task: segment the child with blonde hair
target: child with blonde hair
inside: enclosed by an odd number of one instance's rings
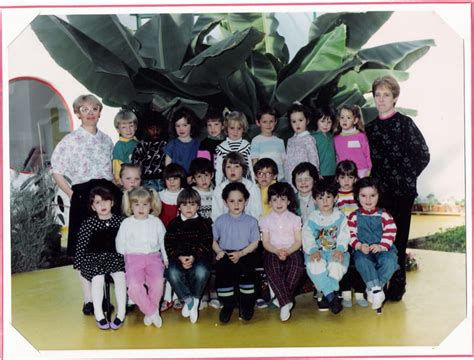
[[[113,150],[113,158],[112,162],[113,168],[114,180],[116,184],[120,184],[120,175],[121,165],[124,164],[131,163],[131,158],[138,141],[135,136],[138,125],[138,121],[136,116],[132,111],[126,110],[120,110],[116,115],[114,119],[114,125],[119,134],[119,139],[115,144]]]
[[[217,146],[216,150],[215,165],[216,172],[215,177],[217,186],[225,179],[222,169],[222,163],[227,154],[231,152],[237,152],[243,155],[249,171],[247,177],[250,181],[255,181],[255,177],[253,171],[250,154],[251,147],[249,142],[242,137],[248,130],[249,125],[246,117],[244,113],[237,111],[227,112],[224,121],[224,128],[227,138]]]
[[[357,105],[350,106],[345,104],[338,110],[334,142],[336,153],[336,158],[337,162],[344,160],[353,160],[357,166],[359,179],[369,175],[372,165],[368,140],[364,130],[364,122],[361,108]]]
[[[156,327],[162,327],[162,321],[159,310],[159,303],[163,294],[164,276],[164,268],[168,266],[168,259],[164,244],[165,228],[158,216],[161,210],[161,205],[158,195],[155,190],[139,187],[124,194],[122,202],[123,212],[129,217],[122,222],[116,238],[116,251],[124,255],[128,295],[145,315],[144,323],[147,327],[153,323]]]

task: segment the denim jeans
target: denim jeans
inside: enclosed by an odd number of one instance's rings
[[[176,293],[179,299],[183,300],[190,297],[197,298],[201,297],[205,287],[212,267],[206,259],[200,259],[195,261],[190,269],[183,269],[181,262],[177,259],[169,259],[169,265],[165,272],[165,276],[170,283],[173,289]]]

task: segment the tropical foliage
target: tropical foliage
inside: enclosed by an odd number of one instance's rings
[[[203,116],[208,105],[241,110],[252,120],[262,104],[270,104],[283,113],[295,100],[314,106],[330,103],[336,107],[346,102],[360,105],[369,118],[374,115],[370,94],[370,85],[375,78],[383,74],[391,74],[401,81],[408,79],[407,69],[427,52],[434,42],[430,39],[392,43],[370,48],[362,48],[372,36],[391,16],[392,12],[366,12],[362,13],[326,13],[315,18],[309,31],[308,42],[290,61],[286,41],[278,32],[278,21],[273,13],[197,14],[156,14],[134,32],[125,27],[115,15],[67,15],[67,20],[54,16],[39,16],[32,22],[32,28],[54,60],[108,105],[126,107],[139,112],[150,107],[166,114],[176,107],[184,105],[191,107],[199,116]]]

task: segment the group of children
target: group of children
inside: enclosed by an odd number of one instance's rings
[[[261,133],[249,142],[243,138],[249,127],[245,114],[234,110],[223,117],[212,109],[206,117],[208,136],[202,141],[197,140],[198,118],[191,110],[182,107],[172,115],[169,129],[173,139],[169,142],[160,122],[145,122],[145,139],[136,140],[137,120],[131,111],[120,111],[114,121],[120,136],[112,151],[110,138],[96,129],[102,106],[93,95],[78,97],[72,107],[83,125],[58,143],[52,158],[53,176],[59,186],[71,199],[68,251],[74,258],[74,268],[79,271],[84,297],[83,313],[94,314],[99,329],[119,329],[125,321],[127,297],[144,313],[144,325],[162,326],[161,312],[173,306],[181,309],[181,315],[195,324],[200,309],[206,301],[213,300],[219,309],[219,321],[227,323],[238,306],[240,319],[248,321],[253,317],[256,300],[256,266],[262,262],[282,322],[290,318],[296,291],[306,273],[313,283],[320,311],[329,309],[335,314],[352,305],[352,288],[357,304],[379,310],[385,300],[384,287],[399,267],[397,251],[394,245],[397,228],[391,214],[377,206],[381,190],[377,181],[370,176],[372,164],[361,111],[358,106],[343,106],[335,115],[329,107],[318,109],[315,133],[307,131],[312,116],[304,105],[295,102],[286,113],[294,133],[286,144],[273,134],[277,121],[277,113],[265,106],[255,119]],[[114,279],[117,308],[115,319],[109,324],[102,309],[103,285],[106,273]],[[216,292],[218,300],[208,299]]]

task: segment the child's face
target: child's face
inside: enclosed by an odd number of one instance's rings
[[[383,85],[376,88],[374,96],[375,104],[380,116],[381,115],[389,114],[394,111],[395,104],[398,99],[394,97],[390,89]]]
[[[123,189],[127,191],[135,188],[141,185],[141,173],[139,169],[131,168],[127,168],[122,171],[122,173],[121,178],[120,178]]]
[[[209,119],[207,122],[207,130],[209,135],[215,137],[221,135],[223,127],[223,125],[221,121],[216,119]]]
[[[290,116],[290,121],[293,131],[294,129],[295,134],[298,134],[306,130],[308,124],[308,120],[305,116],[303,112],[293,112]]]
[[[128,121],[130,122],[119,122],[118,125],[117,129],[120,135],[121,136],[127,139],[129,139],[133,138],[137,129],[136,124],[135,126],[134,122]]]
[[[339,123],[342,129],[345,130],[350,130],[356,125],[359,120],[359,119],[354,116],[352,112],[346,109],[342,109],[340,115],[339,119]]]
[[[333,208],[335,203],[335,199],[334,195],[326,192],[324,194],[320,194],[315,197],[314,200],[315,203],[318,207],[320,211],[323,215],[328,215],[332,214]]]
[[[160,139],[161,131],[160,127],[156,125],[151,125],[146,128],[147,137],[152,141],[156,141]]]
[[[270,199],[270,204],[272,208],[273,211],[279,214],[280,214],[286,211],[290,202],[287,197],[288,196],[284,196],[272,195]]]
[[[322,133],[326,133],[331,132],[332,128],[333,122],[331,118],[326,116],[327,117],[323,117],[318,120],[317,123],[318,130],[322,132]]]
[[[243,212],[247,203],[247,202],[244,197],[244,195],[239,191],[235,190],[230,192],[228,197],[225,201],[225,206],[229,209],[229,213],[233,216],[240,216]]]
[[[181,138],[186,139],[190,137],[191,131],[191,124],[184,118],[180,118],[175,124],[175,128],[178,138]]]
[[[304,172],[296,175],[295,180],[295,184],[298,191],[301,195],[305,196],[312,193],[311,192],[314,184],[314,179],[310,175],[308,170]]]
[[[165,179],[165,185],[168,190],[172,192],[178,192],[181,188],[181,181],[180,177],[169,177]]]
[[[243,176],[243,169],[241,165],[228,162],[227,161],[225,168],[225,175],[227,179],[231,182],[235,182],[241,180]]]
[[[274,129],[276,125],[276,120],[274,116],[270,114],[263,114],[260,119],[256,121],[257,126],[259,126],[261,131],[262,136],[272,136]]]
[[[91,127],[96,127],[101,113],[100,106],[92,102],[84,102],[79,108],[77,115],[81,122],[82,126]]]
[[[150,199],[137,199],[136,201],[132,202],[131,206],[132,212],[135,218],[140,220],[147,219],[151,209],[151,204],[149,200]]]
[[[113,205],[113,201],[111,200],[106,200],[102,199],[102,197],[98,195],[95,195],[93,202],[91,206],[93,211],[95,212],[100,219],[105,219],[110,218],[111,214],[111,210]]]
[[[258,184],[262,187],[266,187],[269,186],[276,178],[278,176],[274,174],[271,168],[266,168],[259,169],[256,173],[256,179]]]
[[[234,121],[229,121],[227,128],[227,134],[230,140],[238,140],[242,138],[243,134],[243,128],[240,122]]]
[[[179,209],[181,214],[187,219],[193,218],[196,214],[198,210],[199,207],[197,203],[195,202],[188,202],[180,204]]]
[[[354,175],[346,174],[342,174],[337,177],[337,181],[339,185],[340,190],[345,192],[352,191],[354,185],[357,179]]]
[[[369,211],[374,210],[377,206],[378,201],[379,197],[378,190],[373,187],[365,187],[360,189],[359,194],[359,200],[360,204],[364,210]]]
[[[197,188],[204,191],[208,191],[210,189],[211,183],[213,176],[213,174],[206,172],[204,173],[198,173],[194,175],[194,179]]]

